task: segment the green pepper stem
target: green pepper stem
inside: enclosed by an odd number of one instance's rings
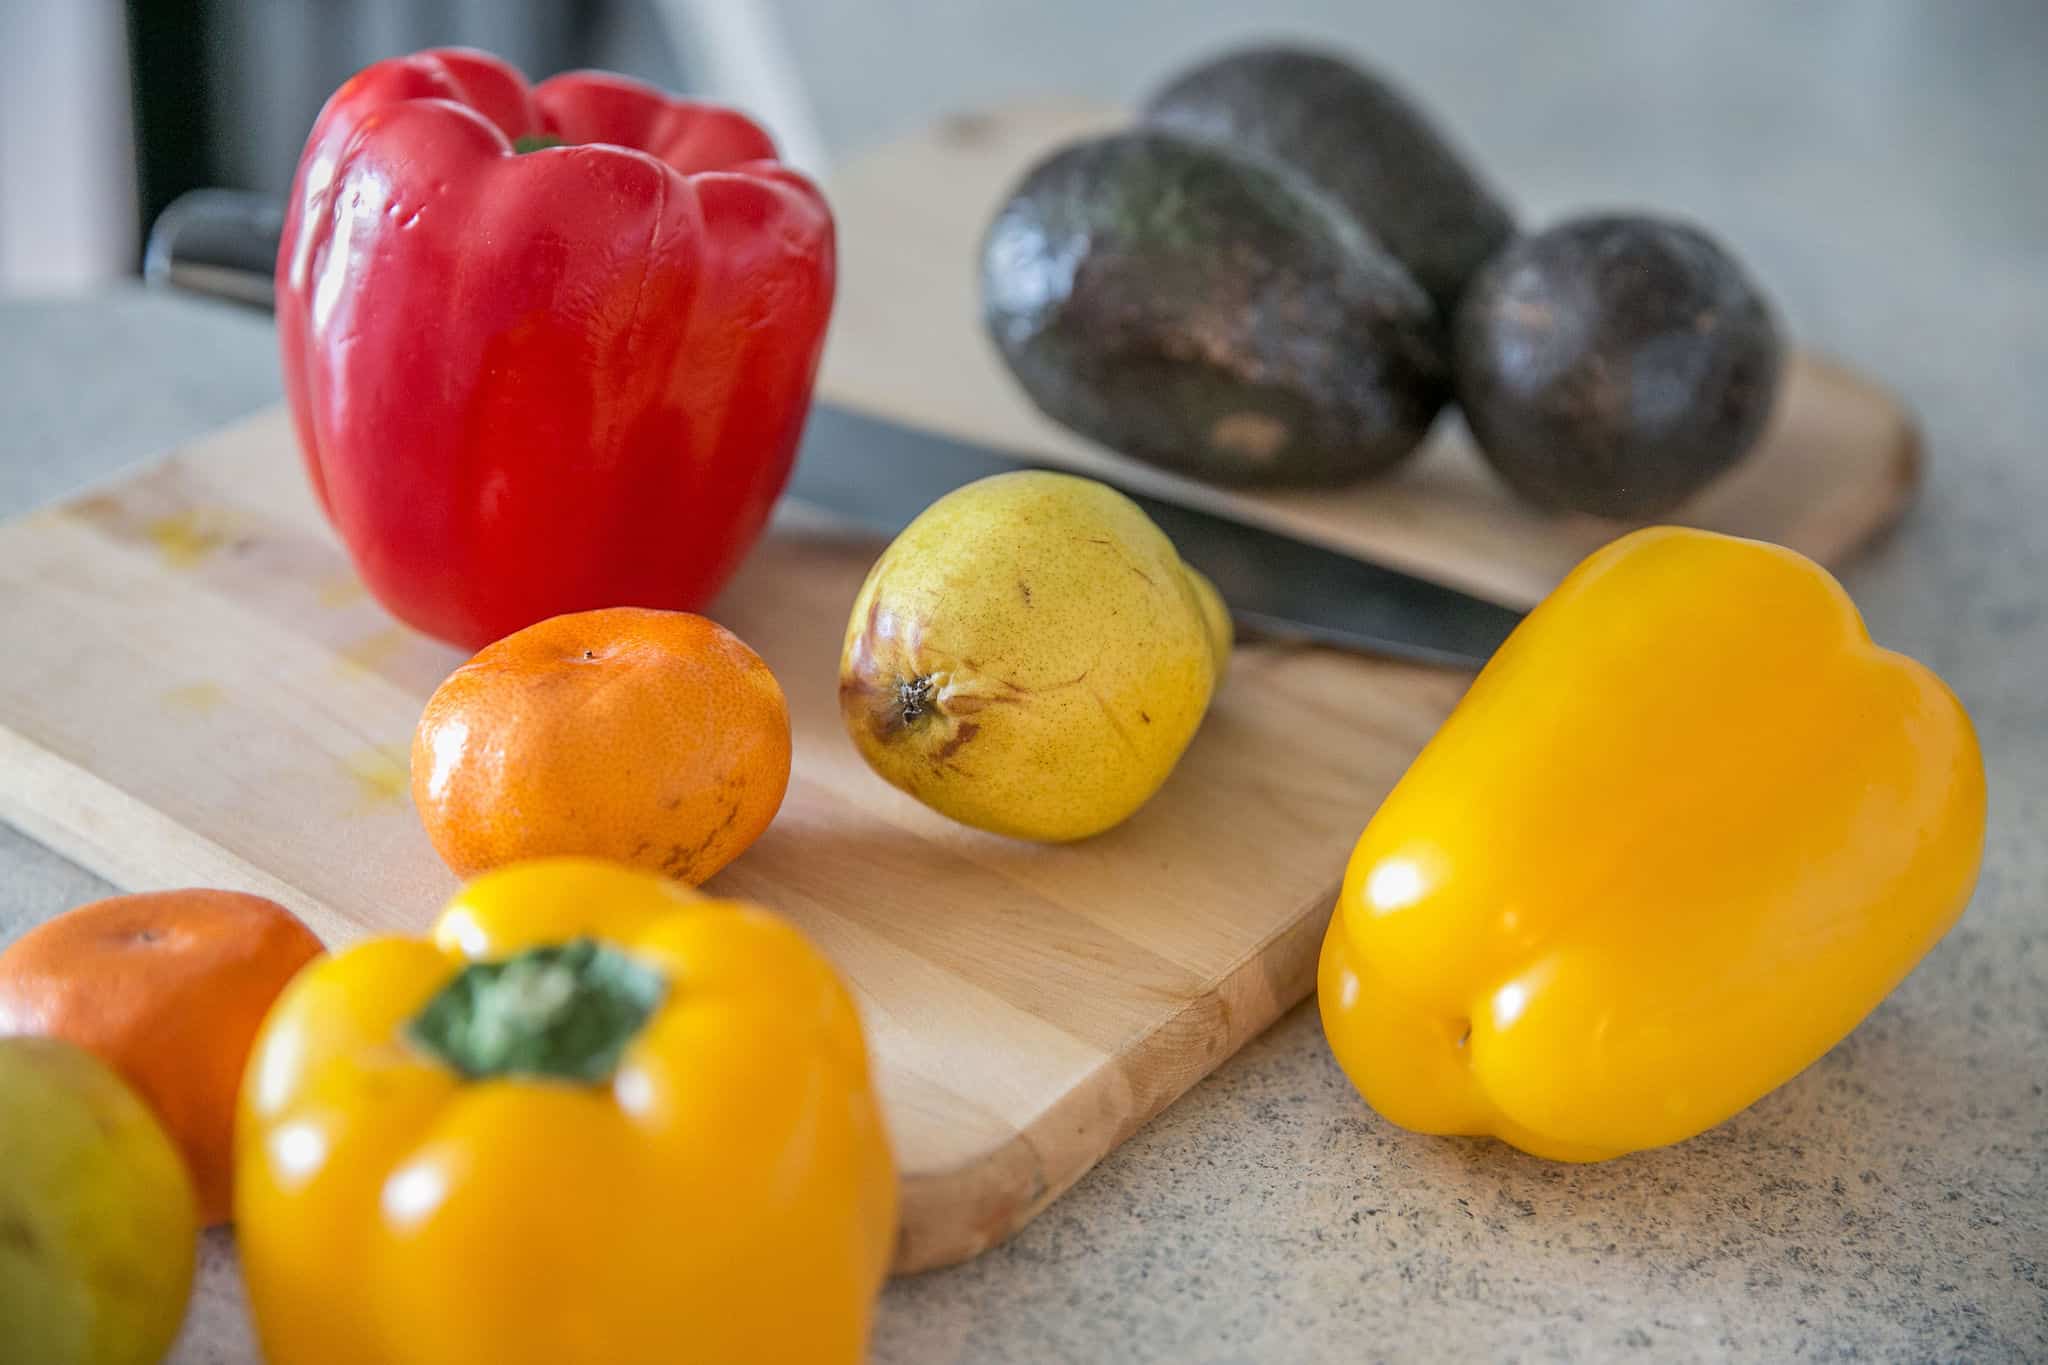
[[[407,1038],[468,1079],[522,1076],[600,1085],[611,1078],[625,1049],[663,999],[668,985],[659,971],[593,938],[537,947],[501,960],[470,963],[443,987],[407,1025]]]
[[[548,133],[533,133],[519,136],[513,140],[513,149],[518,155],[563,145],[566,141],[559,136]]]

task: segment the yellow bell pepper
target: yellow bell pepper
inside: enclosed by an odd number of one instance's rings
[[[748,906],[702,899],[671,881],[606,863],[563,859],[516,865],[479,877],[453,899],[426,940],[371,940],[305,970],[265,1021],[244,1079],[237,1137],[236,1223],[251,1306],[270,1365],[519,1365],[523,1362],[849,1362],[859,1359],[896,1230],[897,1185],[853,1003],[825,959],[788,923]]]
[[[1697,531],[1655,527],[1623,538],[1586,559],[1510,637],[1372,819],[1355,849],[1321,956],[1318,1000],[1327,1037],[1343,1069],[1374,1109],[1398,1125],[1430,1133],[1493,1135],[1538,1156],[1583,1162],[1680,1141],[1733,1115],[1819,1058],[1873,1009],[1958,918],[1972,890],[1984,840],[1985,786],[1979,749],[1964,709],[1928,668],[1873,645],[1851,600],[1822,568],[1783,548]]]

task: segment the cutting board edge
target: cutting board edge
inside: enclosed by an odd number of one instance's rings
[[[0,786],[0,819],[53,851],[113,884],[124,893],[203,886],[242,891],[274,899],[308,923],[325,945],[360,938],[363,931],[333,909],[64,757],[5,725],[0,725],[0,768],[10,775]],[[181,875],[168,878],[149,870],[175,863]]]
[[[1832,572],[1879,547],[1920,504],[1919,493],[1926,484],[1929,454],[1925,431],[1916,409],[1889,383],[1859,370],[1829,353],[1809,350],[1802,352],[1815,367],[1840,383],[1857,385],[1883,401],[1895,427],[1888,442],[1890,479],[1863,494],[1873,506],[1864,521],[1866,530],[1823,561]]]
[[[1,520],[0,527],[8,527],[46,517],[61,516],[74,505],[118,494],[141,478],[185,460],[194,453],[224,440],[244,440],[266,434],[272,426],[283,428],[290,441],[290,455],[295,462],[302,460],[289,403],[280,395],[246,409],[198,435],[163,446],[68,487]]]
[[[1140,1129],[1314,992],[1317,957],[1342,879],[1332,878],[1325,892],[1305,901],[1284,923],[1247,950],[1207,988],[1139,1034],[1013,1136],[949,1170],[905,1178],[892,1275],[910,1275],[963,1263],[1009,1240]],[[1176,1026],[1190,1017],[1215,1016],[1227,1022],[1224,1034],[1193,1068],[1174,1071],[1183,1083],[1159,1085],[1136,1106],[1108,1106],[1104,1090],[1129,1095],[1128,1074],[1168,1047]],[[1085,1123],[1089,1111],[1112,1118],[1108,1123]],[[1084,1121],[1070,1132],[1078,1108]]]

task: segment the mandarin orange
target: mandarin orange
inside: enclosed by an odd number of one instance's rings
[[[0,1033],[58,1037],[92,1052],[122,1075],[155,1112],[190,1164],[203,1224],[219,1223],[229,1218],[234,1114],[242,1073],[255,1033],[278,994],[304,964],[322,953],[320,939],[284,907],[264,897],[222,890],[189,889],[119,896],[77,907],[28,931],[0,954]]]
[[[791,761],[790,723],[783,691],[764,661],[733,633],[694,613],[614,608],[553,617],[490,645],[451,675],[431,697],[416,733],[411,758],[412,794],[430,837],[446,864],[463,877],[521,859],[559,855],[595,856],[652,869],[695,886],[749,847],[774,818],[786,791]]]

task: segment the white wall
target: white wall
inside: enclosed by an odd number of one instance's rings
[[[134,166],[124,19],[119,0],[0,0],[0,295],[73,293],[128,271],[136,255]]]

